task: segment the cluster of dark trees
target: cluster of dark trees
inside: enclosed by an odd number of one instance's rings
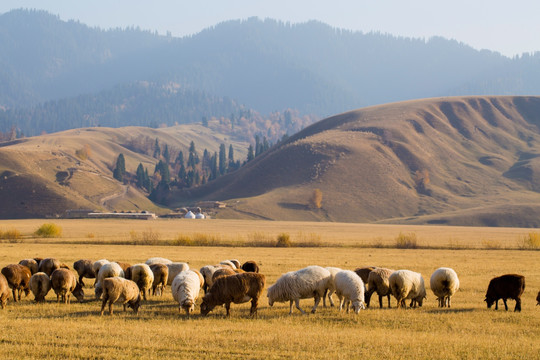
[[[272,145],[265,136],[255,135],[255,146],[249,145],[247,156],[243,162],[235,158],[234,149],[231,143],[228,148],[224,143],[220,144],[219,151],[212,152],[205,148],[201,159],[193,141],[191,141],[186,157],[183,151],[179,150],[173,162],[168,144],[162,146],[156,137],[153,148],[153,157],[158,160],[152,174],[140,162],[136,170],[135,177],[125,172],[125,158],[122,153],[118,155],[112,176],[119,181],[126,183],[131,182],[141,189],[149,193],[152,200],[154,190],[161,190],[173,187],[180,188],[188,188],[205,184],[223,175],[237,170],[245,164],[269,149]]]

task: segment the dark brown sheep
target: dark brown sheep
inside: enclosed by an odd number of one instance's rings
[[[76,297],[79,302],[83,302],[84,298],[84,292],[81,285],[77,280],[73,272],[69,269],[59,268],[54,271],[51,275],[51,286],[57,296],[57,302],[59,302],[61,297],[62,302],[69,304],[70,302],[70,295],[72,294]]]
[[[229,267],[225,267],[215,271],[212,276],[212,283],[214,283],[219,277],[233,275],[237,274],[237,272],[233,269]]]
[[[7,280],[4,275],[0,273],[0,305],[2,309],[4,309],[10,296],[9,287]]]
[[[53,258],[46,258],[40,261],[39,264],[38,270],[39,272],[43,272],[45,273],[50,277],[53,271],[60,268],[61,266],[60,262],[57,259]]]
[[[489,283],[485,299],[488,309],[495,303],[495,310],[498,310],[498,300],[502,299],[504,303],[506,311],[508,311],[507,300],[509,298],[515,300],[516,303],[514,311],[521,311],[521,296],[525,288],[525,277],[517,274],[507,274],[492,279]]]
[[[536,299],[537,301],[537,306],[540,305],[540,291],[539,291]]]
[[[131,264],[124,262],[120,262],[116,261],[117,264],[120,265],[120,266],[124,272],[125,273],[127,269],[131,267]]]
[[[1,272],[5,277],[7,281],[9,286],[12,290],[14,302],[21,300],[21,292],[24,291],[26,297],[30,291],[29,287],[29,283],[31,276],[31,272],[29,268],[25,266],[18,264],[12,264],[3,268]],[[16,297],[16,290],[18,294],[18,297]]]
[[[85,286],[84,281],[83,283],[83,278],[95,279],[96,275],[93,269],[93,265],[94,261],[86,259],[82,259],[75,262],[74,262],[73,266],[74,270],[78,272],[79,278],[79,282],[81,286]]]
[[[369,273],[373,270],[377,268],[373,266],[370,267],[358,268],[353,271],[361,278],[364,283],[364,284],[368,284],[368,279]]]
[[[157,263],[150,265],[150,269],[151,269],[154,275],[154,280],[152,286],[152,295],[156,296],[157,291],[161,297],[162,296],[166,287],[168,279],[169,271],[168,265]]]
[[[250,315],[256,315],[257,311],[258,301],[263,291],[265,284],[265,275],[254,273],[241,273],[233,275],[218,278],[203,298],[201,306],[201,314],[206,315],[217,306],[225,304],[226,311],[226,315],[230,317],[230,306],[231,302],[238,304],[248,302],[251,298],[251,304]]]
[[[247,261],[240,267],[246,272],[252,272],[257,273],[259,272],[259,268],[258,264],[254,261],[249,260],[251,261]]]

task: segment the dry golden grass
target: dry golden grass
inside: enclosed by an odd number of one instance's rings
[[[94,301],[91,287],[85,288],[87,302],[57,305],[52,291],[47,297],[48,303],[37,305],[29,297],[18,303],[9,302],[7,308],[0,312],[1,341],[0,354],[3,358],[208,358],[249,358],[260,359],[293,358],[415,358],[423,359],[537,358],[540,351],[540,308],[535,306],[536,293],[540,290],[540,270],[537,251],[503,249],[508,245],[515,246],[518,237],[529,232],[525,229],[496,229],[440,227],[410,227],[369,225],[232,221],[84,221],[54,221],[64,229],[62,239],[24,239],[22,243],[0,243],[0,267],[32,256],[55,257],[68,264],[82,258],[115,260],[136,263],[153,256],[162,256],[178,261],[187,261],[194,269],[226,259],[257,260],[269,286],[283,273],[313,264],[353,269],[360,266],[375,265],[397,269],[404,268],[421,272],[429,288],[429,276],[437,267],[446,266],[454,268],[460,277],[461,289],[452,299],[453,308],[440,310],[432,293],[428,288],[428,298],[421,309],[397,310],[392,298],[393,309],[379,309],[374,296],[371,308],[357,315],[338,313],[337,309],[320,307],[315,315],[303,316],[296,311],[288,316],[288,304],[267,305],[266,296],[261,300],[258,319],[249,319],[249,304],[233,305],[231,319],[224,318],[224,309],[216,309],[207,317],[199,317],[199,309],[189,320],[179,313],[168,288],[163,298],[152,297],[142,307],[138,316],[121,311],[121,306],[117,305],[113,316],[99,316],[100,303]],[[297,232],[319,234],[322,242],[333,242],[351,245],[357,242],[369,243],[379,236],[383,242],[394,242],[399,232],[417,234],[419,243],[475,245],[478,249],[461,250],[445,249],[409,249],[342,247],[285,248],[265,247],[206,247],[107,245],[88,245],[83,241],[110,240],[129,237],[129,231],[143,232],[151,227],[165,239],[181,232],[219,235],[223,238],[246,237],[255,232],[275,237],[282,233],[290,233],[293,243]],[[522,313],[488,310],[483,301],[489,279],[500,274],[516,272],[527,276]],[[16,228],[23,234],[31,233],[41,224],[41,220],[0,221],[0,228]],[[490,238],[501,242],[503,250],[482,249],[482,240]],[[312,306],[312,300],[303,300],[300,305],[306,310]],[[510,300],[511,311],[515,303]]]

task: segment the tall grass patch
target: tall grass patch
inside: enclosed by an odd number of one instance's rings
[[[528,234],[520,236],[518,240],[518,248],[524,250],[535,250],[540,249],[540,232],[529,232]]]
[[[57,238],[62,236],[62,227],[53,223],[45,223],[40,226],[34,233],[37,237],[50,238]]]
[[[395,242],[395,246],[400,249],[417,249],[418,247],[418,241],[416,233],[412,232],[406,233],[400,232],[398,236],[396,237]]]
[[[10,228],[12,229],[4,230],[6,231],[0,229],[0,239],[2,240],[6,240],[13,243],[20,242],[22,238],[20,231],[14,228]]]

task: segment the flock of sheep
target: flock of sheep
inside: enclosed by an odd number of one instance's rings
[[[188,317],[193,311],[201,288],[204,292],[200,309],[202,315],[206,315],[217,306],[224,305],[229,317],[231,303],[243,303],[251,301],[250,315],[256,315],[259,300],[265,287],[265,276],[259,273],[257,262],[248,261],[241,265],[237,259],[225,260],[216,265],[206,265],[197,271],[184,262],[176,262],[155,256],[144,263],[132,265],[122,262],[79,260],[72,265],[78,276],[66,265],[53,258],[24,259],[17,264],[11,264],[2,268],[0,276],[0,305],[4,308],[10,295],[10,287],[14,301],[20,301],[22,292],[27,295],[32,292],[36,302],[44,302],[47,294],[52,288],[58,300],[69,304],[71,294],[81,303],[84,298],[84,278],[95,278],[94,293],[96,300],[101,299],[101,316],[109,303],[109,313],[113,314],[113,303],[122,303],[125,311],[128,306],[137,314],[143,299],[147,300],[147,293],[160,297],[169,285],[173,296],[179,307],[179,311],[184,310]],[[379,306],[383,308],[383,298],[387,296],[389,308],[391,295],[396,298],[398,308],[406,308],[406,301],[410,300],[410,307],[421,306],[427,294],[422,274],[408,270],[394,270],[375,267],[359,268],[353,271],[332,267],[313,266],[282,274],[267,290],[268,302],[270,306],[277,302],[289,302],[289,314],[293,314],[293,303],[301,313],[305,313],[298,302],[302,299],[314,298],[314,305],[311,312],[315,313],[321,299],[326,307],[326,297],[334,307],[333,294],[338,295],[340,312],[345,305],[347,313],[351,309],[356,313],[369,306],[372,295],[376,292],[379,298]],[[507,310],[507,298],[516,300],[515,311],[521,311],[521,296],[525,287],[525,278],[521,275],[509,274],[492,279],[489,284],[485,300],[489,309],[495,303],[498,310],[498,300],[502,299]],[[459,288],[459,279],[454,269],[442,267],[436,270],[430,277],[430,287],[437,298],[439,307],[451,307],[451,298]],[[536,300],[540,306],[540,291]]]

